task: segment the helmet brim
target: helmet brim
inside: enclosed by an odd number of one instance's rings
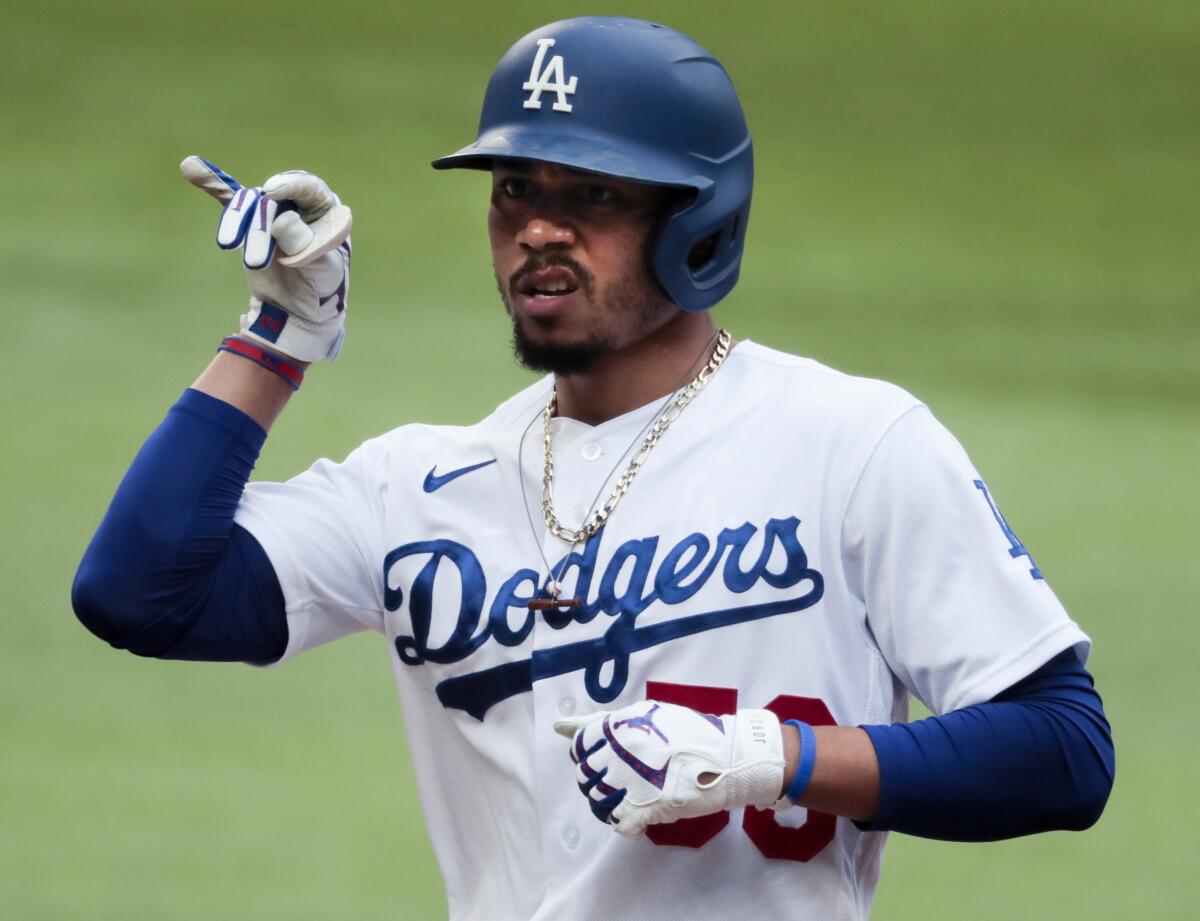
[[[631,181],[699,190],[709,188],[711,180],[699,174],[682,158],[667,156],[661,151],[627,143],[614,146],[612,137],[544,132],[531,129],[527,126],[499,126],[484,133],[474,142],[451,154],[431,161],[435,169],[461,168],[490,170],[496,160],[522,160],[542,162]]]

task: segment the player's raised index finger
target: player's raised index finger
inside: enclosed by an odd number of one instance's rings
[[[228,204],[234,193],[243,188],[235,179],[210,161],[196,155],[192,155],[185,158],[180,164],[180,170],[185,179],[190,183],[213,197],[222,204]]]

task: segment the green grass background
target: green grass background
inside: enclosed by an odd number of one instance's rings
[[[874,914],[878,919],[1191,919],[1197,902],[1195,689],[1200,355],[1199,254],[1200,6],[1195,0],[1042,2],[951,0],[755,3],[448,3],[4,2],[0,7],[0,281],[4,496],[0,561],[0,919],[439,918],[446,912],[435,865],[424,835],[383,644],[362,636],[316,652],[279,671],[144,661],[109,649],[77,626],[67,600],[74,567],[132,453],[235,322],[245,297],[237,265],[211,245],[217,211],[176,174],[182,155],[201,152],[250,182],[292,166],[321,172],[355,208],[355,269],[347,345],[337,365],[317,367],[268,444],[257,476],[278,479],[403,421],[472,421],[529,378],[513,365],[486,255],[484,176],[432,174],[426,162],[471,138],[485,79],[508,43],[538,23],[582,12],[628,12],[670,22],[716,50],[738,83],[757,142],[758,182],[742,284],[717,314],[734,332],[856,372],[894,380],[923,397],[966,445],[1059,595],[1097,642],[1092,664],[1116,731],[1119,778],[1108,811],[1094,830],[979,847],[893,838]]]

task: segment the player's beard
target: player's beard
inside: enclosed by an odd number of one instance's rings
[[[564,376],[587,373],[597,362],[650,331],[666,313],[658,289],[648,290],[634,278],[621,279],[597,298],[593,277],[584,267],[565,254],[553,254],[542,258],[532,258],[512,275],[506,285],[497,277],[498,288],[513,325],[512,345],[515,357],[527,370]],[[603,327],[595,327],[578,340],[571,342],[541,342],[530,335],[512,309],[511,298],[517,293],[517,283],[523,275],[553,266],[562,266],[571,270],[579,280],[582,293],[596,302],[597,316],[605,321]],[[537,324],[537,320],[527,319],[530,324]]]
[[[527,370],[564,376],[586,373],[603,357],[611,352],[611,346],[596,334],[580,342],[564,344],[540,343],[533,341],[522,329],[514,317],[512,344],[515,357]]]

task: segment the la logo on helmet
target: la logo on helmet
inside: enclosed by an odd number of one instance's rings
[[[554,111],[572,112],[572,105],[567,102],[566,95],[574,95],[577,84],[577,77],[573,76],[566,82],[564,76],[564,61],[561,55],[554,55],[543,69],[547,50],[555,45],[555,38],[542,38],[537,40],[538,49],[531,70],[529,78],[523,85],[523,90],[532,92],[523,104],[524,108],[541,109],[541,93],[546,92],[554,92],[557,98],[552,107]]]

